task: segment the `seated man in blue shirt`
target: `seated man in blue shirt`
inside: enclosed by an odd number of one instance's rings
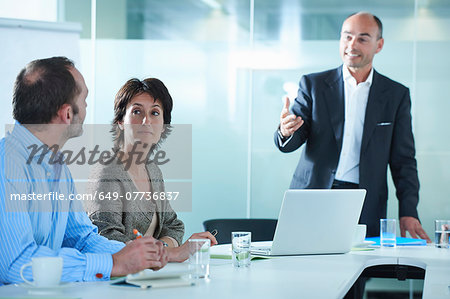
[[[59,150],[67,140],[82,135],[82,125],[86,115],[86,99],[88,91],[82,75],[74,66],[73,62],[63,56],[32,61],[21,71],[15,82],[13,101],[13,115],[16,121],[13,130],[0,141],[0,285],[21,282],[20,268],[34,257],[59,256],[63,258],[62,281],[87,281],[106,280],[114,276],[121,276],[148,268],[159,269],[167,264],[167,253],[160,242],[151,237],[144,237],[133,241],[126,245],[116,241],[111,241],[99,235],[96,227],[90,221],[78,200],[58,200],[46,198],[45,194],[62,194],[67,198],[76,192],[70,172],[64,163],[53,163],[48,158],[53,154],[60,154]],[[41,196],[41,200],[16,200],[23,194]],[[31,150],[37,146],[51,149],[39,155],[32,155]],[[31,279],[31,268],[24,271],[25,278]]]

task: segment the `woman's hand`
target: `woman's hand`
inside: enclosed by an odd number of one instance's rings
[[[189,258],[189,244],[188,239],[187,241],[180,246],[181,247],[171,248],[167,248],[165,249],[169,252],[168,253],[169,262],[182,262]],[[211,240],[211,246],[215,245],[219,244],[218,243],[215,237],[209,232],[203,232],[199,233],[193,233],[189,239],[207,239]]]

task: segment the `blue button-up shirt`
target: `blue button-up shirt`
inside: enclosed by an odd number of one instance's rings
[[[81,203],[77,200],[71,200],[70,196],[77,193],[69,170],[65,164],[55,163],[49,163],[51,151],[44,155],[40,152],[30,159],[31,148],[26,148],[33,144],[40,147],[44,144],[24,127],[16,123],[12,132],[7,134],[0,142],[0,284],[21,282],[20,270],[23,265],[31,261],[31,257],[58,256],[63,258],[63,266],[62,281],[92,281],[109,279],[113,265],[112,254],[117,252],[124,247],[123,243],[107,239],[97,234],[97,227],[93,225],[83,210]],[[27,267],[24,273],[25,278],[32,280],[31,268]]]

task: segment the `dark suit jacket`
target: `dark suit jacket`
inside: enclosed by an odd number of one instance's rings
[[[417,210],[419,185],[414,141],[411,124],[411,102],[408,88],[374,71],[372,83],[369,94],[364,123],[359,170],[360,179],[359,187],[368,190],[359,222],[368,225],[368,236],[379,236],[379,218],[386,218],[388,193],[387,186],[387,168],[389,164],[399,202],[399,216],[411,216],[418,218]],[[337,167],[342,146],[344,121],[344,84],[341,66],[335,69],[303,76],[300,81],[298,94],[291,112],[304,118],[304,123],[284,147],[280,147],[277,131],[275,135],[275,143],[282,152],[291,152],[306,144],[290,185],[290,189],[331,188]]]

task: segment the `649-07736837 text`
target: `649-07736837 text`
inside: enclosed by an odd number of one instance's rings
[[[35,200],[41,201],[50,200],[102,200],[111,200],[111,201],[124,199],[128,201],[148,200],[161,200],[174,201],[180,196],[180,192],[167,191],[159,192],[125,192],[125,194],[121,194],[118,192],[97,192],[92,193],[64,194],[59,192],[37,193],[26,193],[20,194],[16,193],[10,195],[10,200],[14,201]]]

